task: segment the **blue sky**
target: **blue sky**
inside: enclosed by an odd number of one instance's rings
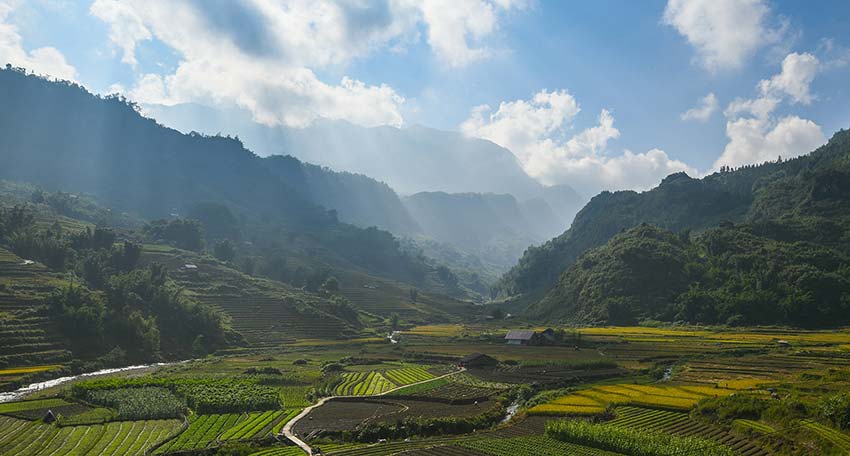
[[[649,187],[667,173],[680,170],[699,175],[723,165],[735,166],[808,152],[839,128],[850,128],[850,3],[844,0],[810,2],[746,0],[595,1],[589,2],[506,0],[269,1],[265,0],[116,1],[0,0],[0,60],[80,82],[95,93],[120,92],[143,103],[237,105],[250,111],[257,122],[299,128],[321,117],[343,119],[366,126],[420,124],[489,139],[512,150],[529,173],[545,183],[573,183],[588,190]],[[711,93],[705,108],[684,119],[682,115]]]

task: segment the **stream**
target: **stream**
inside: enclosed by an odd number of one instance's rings
[[[71,376],[61,377],[41,382],[31,384],[10,392],[0,392],[0,403],[8,402],[21,399],[28,395],[41,390],[57,386],[77,379],[96,376],[143,369],[154,368],[183,363],[188,361],[177,361],[179,362],[159,363],[129,366],[117,368],[109,368],[87,373]]]

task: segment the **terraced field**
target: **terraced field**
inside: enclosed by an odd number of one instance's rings
[[[385,377],[397,385],[402,386],[435,378],[433,375],[423,368],[419,367],[404,367],[406,368],[395,369],[384,372]]]
[[[0,417],[0,454],[5,455],[33,456],[62,455],[90,455],[119,456],[128,455],[139,456],[154,445],[170,436],[180,428],[180,422],[176,420],[159,420],[124,422],[116,422],[98,425],[58,427],[37,422],[24,421],[6,417]]]
[[[144,245],[141,264],[156,262],[166,265],[171,276],[198,300],[221,310],[231,316],[234,328],[241,333],[254,348],[277,348],[298,338],[320,338],[333,339],[352,334],[346,323],[315,308],[317,297],[278,282],[252,277],[226,267],[210,257],[201,257],[193,253],[158,245]],[[186,270],[185,264],[194,264],[198,269]]]
[[[461,442],[459,446],[477,451],[485,455],[500,456],[559,456],[563,455],[586,456],[615,456],[619,454],[606,451],[560,441],[543,436],[536,436],[505,439],[487,439],[473,440]]]
[[[850,454],[850,436],[837,430],[813,421],[805,421],[801,423],[805,428],[815,434],[819,437],[845,453],[846,454]]]
[[[681,410],[686,410],[692,407],[701,400],[710,397],[717,397],[729,395],[737,391],[732,389],[694,385],[684,385],[676,386],[668,385],[662,386],[627,384],[616,384],[599,386],[579,391],[531,408],[528,413],[543,415],[582,415],[602,413],[609,405],[634,405],[655,408]]]
[[[0,320],[0,368],[6,368],[39,364],[60,364],[70,360],[71,354],[64,348],[61,340],[55,336],[56,332],[47,317],[42,299],[57,288],[66,285],[64,278],[57,274],[51,273],[42,264],[29,262],[0,247],[0,312],[3,316]],[[18,374],[0,374],[0,385],[16,380],[27,373],[22,372]]]
[[[174,451],[201,449],[208,448],[215,445],[222,434],[235,426],[241,421],[245,419],[245,415],[241,414],[215,414],[213,415],[201,415],[192,421],[186,430],[179,434],[179,436],[156,450],[155,454],[163,454]]]
[[[288,411],[268,411],[260,413],[253,413],[249,414],[236,425],[230,428],[219,436],[219,440],[246,440],[265,437],[280,430],[286,422],[297,414],[300,411],[296,409]]]
[[[391,390],[397,386],[389,381],[380,372],[354,372],[343,374],[344,380],[335,390],[335,395],[346,396],[354,395],[361,396],[366,396],[379,394]]]
[[[609,422],[611,425],[633,428],[660,431],[682,436],[692,436],[714,441],[732,448],[736,454],[748,456],[768,454],[765,450],[755,445],[746,439],[730,434],[720,427],[698,422],[690,419],[687,413],[635,407],[620,407],[616,409],[617,418]]]

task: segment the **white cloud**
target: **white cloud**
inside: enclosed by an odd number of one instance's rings
[[[28,52],[23,45],[23,40],[16,26],[9,22],[9,16],[18,5],[17,1],[0,1],[0,65],[10,64],[21,67],[36,73],[66,80],[75,80],[77,72],[75,68],[67,62],[63,54],[54,47],[41,47]]]
[[[566,183],[587,194],[594,194],[601,190],[646,189],[655,186],[662,178],[671,173],[681,171],[697,174],[696,170],[679,161],[670,159],[664,151],[655,148],[642,154],[627,150],[617,157],[604,154],[609,141],[620,136],[620,132],[614,125],[614,118],[608,110],[602,110],[595,126],[587,128],[567,138],[565,134],[580,111],[579,104],[567,91],[543,91],[538,93],[530,100],[519,100],[501,103],[495,113],[486,105],[473,108],[469,118],[459,126],[465,134],[490,140],[512,151],[528,174],[546,184]]]
[[[762,80],[759,84],[759,89],[764,97],[777,93],[789,96],[794,103],[810,104],[813,98],[809,88],[819,70],[820,62],[814,55],[807,53],[790,53],[783,59],[781,73],[774,76],[768,80]]]
[[[496,30],[498,26],[498,10],[522,9],[526,7],[526,3],[522,1],[500,0],[493,1],[479,0],[427,0],[419,4],[428,30],[428,41],[430,46],[439,57],[451,66],[458,67],[489,57],[492,51],[486,47],[471,47],[470,42],[477,42]]]
[[[420,29],[426,30],[429,45],[438,58],[454,68],[488,57],[491,53],[484,40],[497,30],[501,13],[526,7],[525,1],[511,0],[396,0],[343,2],[332,0],[246,0],[223,2],[148,0],[95,0],[89,12],[110,25],[110,40],[121,50],[123,62],[136,66],[136,47],[141,41],[156,39],[172,48],[181,59],[173,74],[139,74],[137,84],[126,92],[138,102],[172,104],[192,101],[207,104],[219,102],[234,103],[251,111],[258,122],[273,125],[304,126],[320,117],[343,119],[363,125],[402,125],[404,97],[386,84],[367,84],[344,76],[336,83],[321,81],[314,70],[339,67],[381,49],[396,52],[419,39]]]
[[[699,63],[708,70],[714,71],[738,68],[762,46],[777,42],[783,34],[783,28],[771,29],[767,24],[770,10],[763,0],[668,0],[663,17],[663,22],[675,28],[697,51]]]
[[[180,54],[181,60],[173,74],[143,74],[125,94],[139,103],[173,104],[191,102],[210,104],[232,103],[250,110],[256,121],[269,125],[306,126],[317,118],[344,119],[363,125],[401,125],[403,121],[400,108],[405,99],[387,85],[369,85],[344,76],[336,85],[322,82],[308,66],[324,66],[346,61],[367,52],[375,39],[382,42],[400,26],[389,11],[370,9],[372,4],[348,4],[344,6],[329,2],[293,1],[284,8],[270,1],[204,3],[131,0],[123,3],[117,14],[112,0],[96,0],[90,11],[109,23],[112,30],[124,30],[126,25],[139,26]],[[113,34],[109,35],[124,52],[123,60],[131,64],[138,39],[144,39],[145,33]],[[345,8],[358,10],[345,12]]]
[[[718,108],[719,104],[717,99],[714,93],[710,93],[700,99],[697,106],[688,110],[681,115],[682,120],[693,120],[701,122],[707,121]]]
[[[123,51],[122,62],[134,66],[136,65],[135,48],[138,42],[152,39],[152,35],[144,24],[142,19],[130,5],[116,0],[100,0],[93,3],[89,9],[92,14],[110,25],[109,39]]]
[[[810,86],[819,68],[819,60],[812,55],[792,53],[783,60],[781,72],[768,79],[761,80],[757,86],[759,96],[752,99],[736,99],[725,109],[724,114],[727,118],[726,131],[729,141],[722,154],[714,163],[714,170],[724,166],[736,167],[749,164],[756,164],[775,160],[780,157],[791,158],[810,152],[825,142],[825,137],[820,126],[813,121],[790,115],[779,118],[773,113],[784,102],[809,104],[815,97],[810,91]]]
[[[796,116],[788,116],[775,121],[767,119],[751,118],[741,118],[728,121],[726,131],[730,140],[721,156],[714,164],[715,169],[725,165],[735,167],[750,164],[756,164],[775,160],[780,157],[785,158],[792,158],[810,152],[825,142],[825,137],[820,127],[810,120],[800,118]]]

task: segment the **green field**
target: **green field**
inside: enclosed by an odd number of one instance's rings
[[[109,456],[132,455],[142,455],[150,448],[179,430],[180,424],[178,420],[165,420],[117,422],[100,425],[59,427],[9,418],[0,417],[0,454],[28,456],[57,455],[105,455]]]

